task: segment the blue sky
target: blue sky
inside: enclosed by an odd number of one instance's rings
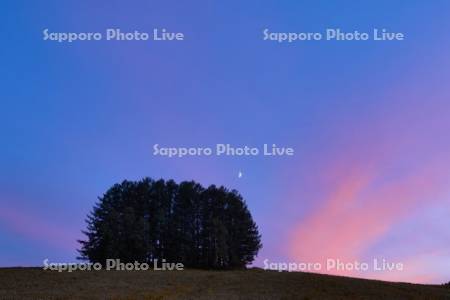
[[[139,179],[145,176],[181,181],[194,179],[205,185],[212,183],[238,189],[246,200],[263,236],[264,247],[256,261],[322,259],[309,256],[318,248],[327,247],[326,236],[348,233],[351,241],[361,241],[361,249],[344,239],[334,241],[337,251],[323,254],[357,259],[387,254],[390,259],[406,261],[415,267],[401,274],[361,274],[366,277],[425,282],[448,281],[450,274],[438,266],[450,264],[447,218],[437,212],[449,212],[448,157],[449,67],[449,3],[445,1],[368,1],[357,3],[338,1],[242,1],[181,3],[174,1],[97,2],[81,1],[41,1],[33,3],[22,1],[3,1],[1,5],[2,53],[0,129],[2,140],[0,151],[0,242],[0,265],[38,265],[45,259],[71,261],[75,259],[75,240],[81,237],[85,217],[98,197],[111,185],[124,179]],[[256,146],[273,143],[295,148],[295,158],[242,158],[220,157],[171,159],[151,156],[154,143],[171,146],[209,146],[219,143]],[[405,33],[407,40],[400,42],[341,42],[325,41],[282,44],[262,40],[262,30],[268,28],[272,31],[318,31],[337,27],[348,31],[381,28]],[[158,28],[183,32],[187,38],[181,42],[97,42],[57,43],[42,40],[42,30],[68,32],[101,31],[110,28],[149,31]],[[350,197],[353,201],[349,210],[361,207],[368,220],[355,222],[361,226],[384,228],[366,239],[357,232],[347,232],[354,222],[337,228],[330,218],[348,218],[346,210],[331,210],[330,205],[336,202],[342,207]],[[407,250],[390,239],[412,241],[407,228],[418,228],[415,246]],[[386,217],[370,219],[370,201],[378,201]],[[343,199],[335,195],[336,190],[353,190],[355,184],[358,191]],[[402,215],[394,202],[411,212]],[[426,178],[432,181],[421,189],[423,181],[415,178]],[[304,228],[315,233],[314,238],[304,232]],[[236,178],[239,171],[244,173],[243,179]]]

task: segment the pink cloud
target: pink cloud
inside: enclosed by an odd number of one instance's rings
[[[445,184],[443,180],[449,176],[444,173],[447,168],[441,166],[443,162],[439,161],[426,167],[396,179],[381,183],[377,180],[384,175],[382,171],[373,172],[370,167],[341,170],[342,175],[336,188],[314,211],[300,222],[292,232],[290,255],[297,261],[320,262],[324,265],[327,258],[337,259],[347,262],[362,261],[371,247],[382,239],[399,221],[410,216],[427,201],[436,201]],[[369,277],[388,280],[402,280],[402,278],[412,278],[404,274],[381,272],[374,274],[365,274],[352,271],[332,271],[326,273],[342,275]],[[413,259],[409,258],[408,263],[414,267]],[[413,274],[412,268],[408,270],[408,274]],[[418,277],[413,281],[419,281]]]
[[[3,225],[11,231],[26,238],[41,242],[51,246],[62,250],[74,252],[77,246],[77,244],[74,235],[74,230],[70,230],[64,226],[52,222],[52,220],[39,217],[19,208],[4,204],[0,207],[0,225]]]

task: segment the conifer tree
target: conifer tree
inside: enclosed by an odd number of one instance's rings
[[[111,187],[100,199],[86,219],[87,228],[84,232],[86,239],[81,241],[80,258],[94,262],[104,263],[106,259],[119,259],[125,262],[150,262],[156,259],[183,263],[186,267],[215,269],[244,268],[253,261],[261,246],[260,236],[256,225],[244,201],[237,191],[230,191],[223,187],[210,186],[206,189],[196,182],[183,182],[178,184],[171,180],[167,181],[145,178],[139,182],[124,181]]]

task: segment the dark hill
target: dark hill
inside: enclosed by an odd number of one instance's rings
[[[2,268],[0,272],[0,299],[228,299],[383,299],[450,299],[450,288],[442,286],[422,285],[403,283],[396,283],[303,273],[293,273],[257,270],[229,271],[206,271],[196,270],[174,271],[136,271],[132,272],[120,271],[79,271],[71,273],[61,273],[34,268]]]

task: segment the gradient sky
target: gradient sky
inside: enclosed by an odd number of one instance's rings
[[[0,3],[1,52],[0,127],[0,266],[41,265],[44,258],[60,262],[74,261],[84,219],[100,195],[116,182],[145,177],[198,181],[206,186],[213,183],[239,190],[244,197],[260,229],[264,246],[254,264],[261,266],[264,259],[277,262],[322,261],[328,257],[351,261],[369,261],[378,257],[405,264],[404,272],[347,272],[339,274],[387,280],[440,283],[450,281],[450,1],[367,1],[351,4],[347,1],[204,1],[192,3],[181,1],[106,1],[93,3],[89,1],[10,1]],[[154,143],[171,146],[211,146],[217,143],[257,146],[267,143],[295,147],[295,157],[265,158],[212,157],[172,159],[151,156]],[[309,42],[282,44],[262,40],[262,29],[269,28],[273,31],[319,31],[336,27],[349,31],[371,31],[374,27],[403,32],[407,38],[401,42]],[[102,31],[116,27],[126,30],[150,31],[156,27],[185,33],[186,41],[173,43],[100,41],[68,44],[42,41],[42,31]],[[240,180],[236,175],[240,170],[245,174]]]

